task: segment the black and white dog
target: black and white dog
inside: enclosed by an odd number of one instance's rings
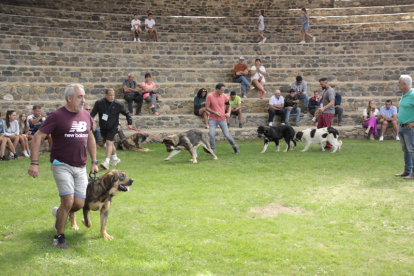
[[[306,141],[305,148],[301,151],[303,152],[307,151],[309,147],[312,143],[316,143],[320,145],[322,151],[325,151],[323,143],[327,141],[334,147],[332,153],[336,152],[337,150],[341,151],[342,141],[338,140],[339,135],[339,131],[332,127],[325,127],[327,128],[315,129],[311,129],[309,128],[302,131],[297,132],[295,140],[298,141]]]
[[[291,150],[295,149],[296,144],[295,140],[294,142],[295,133],[294,129],[290,126],[286,125],[280,125],[282,126],[272,127],[259,126],[258,130],[257,130],[259,139],[260,138],[264,138],[264,147],[262,152],[260,153],[265,153],[267,149],[268,145],[270,141],[274,141],[276,145],[276,151],[279,152],[279,140],[283,139],[284,138],[287,145],[287,148],[283,151],[286,152],[290,149],[290,144],[292,144],[292,146]]]

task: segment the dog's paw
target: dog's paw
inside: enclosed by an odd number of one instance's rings
[[[164,160],[164,161],[168,161],[171,160],[167,158],[165,159]]]
[[[285,153],[289,151],[287,150],[282,151],[285,152]]]
[[[107,240],[112,240],[113,238],[114,237],[110,235],[106,232],[104,232],[103,234],[102,232],[102,237]]]
[[[215,157],[214,156],[213,160],[217,160],[219,158]]]
[[[260,152],[261,154],[266,152],[264,151]]]
[[[306,152],[306,150],[301,150],[301,152]]]
[[[71,229],[75,230],[79,230],[79,227],[77,225],[73,225],[72,227],[71,225]]]
[[[190,159],[190,162],[195,163],[197,163],[197,160],[194,161],[193,159]]]

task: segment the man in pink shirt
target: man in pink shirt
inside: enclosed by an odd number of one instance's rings
[[[225,137],[226,137],[237,155],[239,153],[239,149],[230,133],[229,134],[227,123],[227,117],[230,117],[231,107],[229,101],[228,96],[224,94],[225,89],[225,85],[222,83],[218,83],[214,92],[208,94],[206,101],[206,111],[210,112],[209,123],[210,129],[209,127],[210,142],[211,148],[215,153],[215,144],[216,128],[218,124],[222,130]],[[226,114],[225,107],[227,107],[227,112]]]

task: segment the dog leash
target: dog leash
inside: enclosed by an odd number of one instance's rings
[[[158,136],[148,133],[145,132],[141,130],[133,128],[130,128],[133,130],[138,131],[136,132],[147,134],[155,137],[159,139],[164,140],[164,139]]]

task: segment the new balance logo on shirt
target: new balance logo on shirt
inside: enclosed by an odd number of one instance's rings
[[[73,121],[71,129],[69,131],[70,133],[73,132],[85,132],[87,129],[87,122],[83,121],[78,121],[80,122],[74,121]],[[74,134],[65,134],[65,137],[72,138],[81,138],[88,137],[88,134],[80,134],[76,133]]]

